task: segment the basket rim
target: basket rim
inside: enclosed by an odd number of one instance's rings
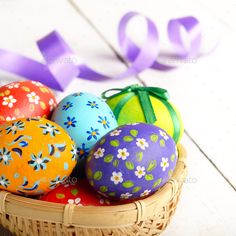
[[[177,147],[179,155],[175,169],[172,176],[166,184],[161,187],[158,191],[146,198],[125,204],[112,206],[86,206],[80,207],[75,205],[67,204],[68,205],[63,204],[43,201],[35,199],[32,199],[0,190],[0,214],[4,214],[25,219],[45,222],[58,223],[68,226],[92,227],[109,227],[107,228],[126,226],[136,224],[144,220],[157,214],[158,210],[160,210],[170,202],[182,186],[183,183],[187,174],[186,159],[186,149],[179,143]]]

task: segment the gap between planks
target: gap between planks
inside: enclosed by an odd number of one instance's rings
[[[91,19],[79,8],[77,4],[74,3],[74,0],[67,0],[69,3],[80,16],[86,21],[97,34],[107,45],[112,51],[121,63],[122,62],[127,68],[129,65],[128,63],[122,56],[114,47],[108,40],[95,25]],[[185,130],[185,133],[187,136],[199,150],[203,155],[216,170],[221,176],[230,186],[235,192],[236,190],[236,188],[230,181],[223,173],[220,169],[206,153],[195,140],[188,132],[189,131]],[[135,76],[140,83],[144,86],[147,86],[145,82],[141,80],[142,79],[138,76]]]
[[[188,132],[186,129],[185,131],[184,131],[187,136],[198,149],[203,155],[210,163],[218,172],[225,180],[233,189],[235,192],[236,190],[236,188],[230,181],[223,173],[218,167],[206,153],[195,140]]]

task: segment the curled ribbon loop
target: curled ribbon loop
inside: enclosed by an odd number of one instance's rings
[[[123,53],[125,57],[133,63],[129,69],[119,77],[121,78],[123,77],[135,75],[143,71],[148,68],[150,68],[157,57],[159,52],[159,37],[157,29],[153,21],[146,17],[144,17],[147,23],[147,36],[144,43],[142,48],[140,49],[130,40],[126,33],[126,29],[129,23],[132,18],[141,15],[134,12],[130,12],[123,17],[120,22],[118,30],[118,37],[120,46]]]
[[[71,51],[66,43],[56,31],[54,31],[37,42],[39,48],[47,64],[44,64],[37,61],[15,53],[0,48],[0,69],[20,76],[28,79],[38,81],[54,89],[62,91],[71,81],[74,77],[78,76],[79,71],[76,65],[64,62],[69,55],[73,55]]]
[[[71,58],[73,58],[74,54],[72,50],[70,48],[56,31],[53,31],[52,33],[38,41],[37,44],[47,64],[47,67],[50,72],[54,77],[54,80],[58,82],[59,89],[62,90],[75,77],[79,75],[79,70],[78,66],[70,61]]]
[[[173,46],[177,55],[180,57],[185,58],[190,57],[194,57],[198,56],[200,50],[201,44],[201,39],[202,35],[201,34],[200,25],[197,19],[193,17],[189,16],[190,17],[185,17],[177,19],[170,20],[168,24],[168,33],[169,39]],[[187,32],[190,39],[192,39],[188,42],[190,43],[189,48],[186,48],[184,44],[183,40],[181,36],[181,27],[183,27],[186,31]]]
[[[80,73],[79,77],[84,79],[91,80],[111,79],[110,78],[116,79],[120,79],[136,75],[143,71],[152,66],[158,55],[159,51],[159,37],[157,29],[153,21],[146,17],[138,13],[133,12],[129,12],[123,16],[119,24],[118,31],[118,38],[121,49],[125,57],[132,62],[129,68],[122,73],[116,76],[112,77],[98,73],[86,65],[85,64],[79,65]],[[142,48],[138,49],[134,43],[129,39],[126,33],[126,29],[132,18],[136,17],[139,16],[143,16],[147,23],[148,33]]]
[[[135,12],[129,12],[122,17],[118,29],[118,38],[120,46],[125,58],[131,63],[127,70],[116,76],[111,77],[100,73],[94,70],[84,63],[75,63],[70,59],[77,56],[70,48],[60,35],[55,30],[37,42],[39,48],[44,58],[46,63],[42,63],[30,58],[20,55],[16,53],[0,49],[0,69],[7,72],[32,80],[38,81],[56,90],[64,90],[72,80],[76,77],[84,79],[96,81],[108,79],[119,79],[134,76],[149,68],[160,70],[168,70],[175,67],[159,63],[157,60],[159,52],[159,36],[157,28],[152,20]],[[201,42],[201,33],[198,20],[192,16],[170,20],[168,26],[168,33],[170,41],[173,45],[177,54],[180,59],[195,56],[199,54]],[[143,16],[147,24],[147,35],[140,49],[127,35],[126,30],[128,23],[136,16]],[[181,27],[184,27],[189,37],[190,44],[189,48],[185,48],[180,31]]]

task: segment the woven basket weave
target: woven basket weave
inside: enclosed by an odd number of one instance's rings
[[[186,156],[185,149],[180,145],[178,145],[179,157],[175,170],[171,179],[160,189],[154,194],[145,199],[133,203],[115,206],[89,207],[81,207],[73,205],[66,205],[41,201],[14,195],[4,191],[0,191],[0,224],[7,229],[18,236],[108,236],[149,236],[160,235],[169,223],[171,218],[175,211],[178,202],[181,189],[187,173],[186,162]]]

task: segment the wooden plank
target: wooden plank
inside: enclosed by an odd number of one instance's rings
[[[172,18],[193,14],[199,18],[203,26],[203,51],[218,43],[217,49],[211,54],[205,57],[197,59],[194,63],[187,63],[175,70],[168,72],[161,72],[149,70],[140,75],[141,80],[150,86],[158,86],[167,88],[172,96],[172,99],[179,108],[182,113],[186,129],[206,153],[236,188],[236,179],[235,170],[236,160],[232,154],[236,143],[234,136],[236,129],[234,104],[236,97],[234,82],[232,76],[234,74],[234,63],[233,56],[236,52],[235,46],[235,41],[236,35],[217,18],[213,15],[209,14],[209,10],[205,8],[193,1],[183,1],[183,4],[177,1],[166,1],[161,3],[151,0],[147,2],[139,1],[115,1],[109,2],[104,0],[100,1],[96,8],[90,7],[94,4],[93,0],[84,1],[72,0],[82,12],[86,12],[87,16],[90,20],[98,29],[117,51],[119,51],[116,34],[116,27],[121,16],[131,9],[140,12],[154,19],[158,26],[162,38],[161,42],[161,46],[165,48],[171,46],[167,43],[166,36],[166,29],[167,21]],[[137,41],[143,34],[142,21],[137,19],[131,26],[129,30]]]

